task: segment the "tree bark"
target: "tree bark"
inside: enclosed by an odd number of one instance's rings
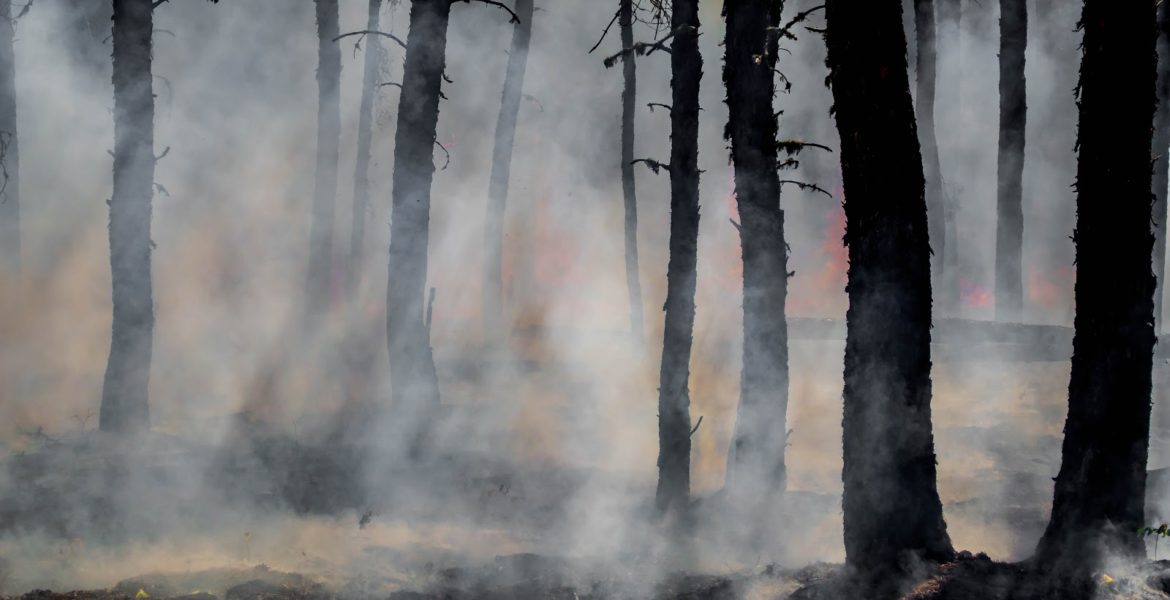
[[[486,341],[500,342],[503,334],[502,283],[502,262],[505,213],[514,144],[530,42],[534,9],[534,0],[516,0],[515,11],[519,20],[513,27],[513,37],[506,70],[502,100],[497,122],[493,150],[493,158],[485,223],[485,241],[483,295],[483,333]]]
[[[624,60],[623,65],[622,120],[621,145],[621,170],[624,212],[625,265],[630,309],[630,327],[635,344],[641,346],[644,340],[644,323],[637,238],[637,202],[634,167],[635,111],[637,88],[635,60]],[[620,0],[619,26],[622,48],[633,48],[633,0]]]
[[[927,208],[929,240],[932,251],[931,265],[932,281],[939,282],[943,281],[945,251],[947,239],[945,199],[935,125],[937,74],[938,70],[937,31],[935,11],[935,0],[914,0],[916,43],[917,47],[916,82],[917,91],[915,113],[922,152]]]
[[[873,0],[861,3],[844,0],[829,0],[826,7],[829,78],[835,102],[835,118],[842,143],[841,154],[847,224],[845,238],[849,256],[847,329],[844,370],[844,535],[847,562],[861,573],[875,576],[872,582],[889,581],[884,572],[896,569],[909,554],[929,560],[947,560],[953,555],[936,486],[936,469],[931,418],[930,336],[931,318],[931,286],[924,176],[907,75],[906,48],[899,0]]]
[[[338,160],[340,140],[340,96],[341,49],[335,39],[339,34],[339,16],[338,0],[315,0],[316,16],[318,31],[318,68],[317,75],[319,98],[317,129],[316,171],[310,234],[309,257],[306,280],[306,299],[304,319],[306,330],[313,328],[329,306],[332,280],[334,209],[338,175]]]
[[[670,26],[674,34],[671,51],[672,87],[670,180],[671,184],[671,213],[663,349],[661,360],[659,398],[659,475],[655,500],[660,511],[684,509],[688,499],[690,484],[690,422],[688,381],[694,322],[699,212],[698,126],[699,118],[699,93],[702,70],[702,58],[698,48],[699,29],[698,0],[674,0]]]
[[[777,171],[777,117],[772,105],[775,91],[774,71],[778,52],[778,37],[772,32],[779,26],[783,0],[730,0],[723,6],[727,25],[724,79],[730,116],[725,136],[731,141],[743,265],[743,355],[740,404],[728,462],[727,488],[739,498],[762,502],[785,487],[786,412],[788,401],[788,346],[785,307],[787,291],[787,253]]]
[[[1023,300],[1022,248],[1023,238],[1023,216],[1022,195],[1027,107],[1026,102],[1025,56],[1027,44],[1027,0],[1000,0],[1000,17],[999,88],[1000,100],[998,164],[995,309],[998,321],[1018,321],[1022,318]]]
[[[0,191],[0,261],[0,265],[14,272],[19,271],[21,263],[19,157],[15,76],[14,23],[11,8],[11,0],[0,0]]]
[[[356,163],[355,167],[349,262],[346,285],[348,306],[351,317],[360,312],[359,297],[365,258],[365,238],[366,216],[369,205],[369,196],[373,114],[374,102],[379,84],[378,80],[383,51],[378,35],[367,35],[365,40],[366,46],[364,59],[363,82],[359,111]],[[368,0],[367,31],[379,31],[382,0]]]
[[[435,145],[441,88],[445,66],[446,39],[451,5],[450,0],[416,0],[411,4],[410,23],[395,140],[387,298],[387,334],[393,400],[399,413],[411,420],[408,445],[412,454],[417,455],[426,450],[432,413],[439,400],[438,384],[427,324],[424,319],[424,294],[427,277],[430,199],[434,173],[433,150]]]
[[[1154,2],[1116,2],[1109,0],[1085,0],[1080,25],[1084,35],[1079,90],[1076,251],[1075,318],[1068,415],[1065,426],[1061,468],[1056,480],[1051,518],[1036,555],[1047,566],[1085,576],[1109,553],[1144,557],[1143,542],[1134,532],[1143,525],[1154,337],[1151,210],[1151,154],[1156,72]]]
[[[113,192],[110,202],[109,238],[111,258],[113,314],[110,353],[104,379],[99,419],[101,430],[122,433],[138,432],[149,428],[148,391],[154,321],[151,270],[151,219],[155,157],[153,153],[154,99],[152,89],[151,53],[153,24],[151,0],[113,0],[113,69],[115,137],[114,154]]]
[[[1153,253],[1153,270],[1156,281],[1154,304],[1155,332],[1161,330],[1164,293],[1166,242],[1167,214],[1167,189],[1170,184],[1170,2],[1163,1],[1158,4],[1157,15],[1158,36],[1157,41],[1158,72],[1157,77],[1157,105],[1154,124],[1153,151],[1154,161],[1153,189],[1155,200],[1153,208],[1153,221],[1155,225],[1155,243]]]

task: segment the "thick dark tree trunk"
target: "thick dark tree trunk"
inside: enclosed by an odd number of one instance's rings
[[[940,161],[935,126],[936,85],[938,68],[937,33],[935,10],[935,0],[914,0],[915,22],[917,53],[916,80],[917,92],[915,112],[923,158],[928,221],[929,239],[932,250],[931,264],[932,282],[942,282],[946,240],[946,213]]]
[[[740,404],[728,461],[727,488],[740,498],[761,501],[785,488],[786,413],[788,401],[788,347],[785,305],[787,290],[787,256],[777,168],[777,118],[773,108],[778,39],[772,32],[779,24],[783,0],[729,0],[724,6],[727,24],[724,78],[730,119],[725,134],[730,140],[740,227],[743,268],[743,357]]]
[[[19,150],[18,145],[14,42],[14,24],[11,8],[11,0],[0,0],[0,191],[0,261],[0,266],[15,271],[19,271],[21,260],[19,176]]]
[[[505,212],[515,137],[531,36],[534,0],[516,0],[514,9],[520,22],[514,23],[513,36],[506,70],[502,99],[496,127],[485,226],[484,276],[482,289],[483,297],[483,331],[485,340],[498,343],[503,335],[502,286],[502,261]]]
[[[659,394],[659,476],[656,495],[657,507],[662,511],[683,509],[689,496],[691,447],[688,379],[694,326],[699,208],[698,132],[700,83],[702,72],[702,58],[698,48],[699,29],[698,0],[674,0],[671,26],[674,34],[671,51],[672,87],[670,179],[671,183],[671,209],[667,292]]]
[[[624,60],[623,65],[622,120],[621,145],[621,169],[624,211],[624,229],[625,263],[630,310],[630,325],[633,338],[636,344],[641,345],[644,339],[644,323],[637,239],[637,202],[634,167],[634,126],[636,95],[636,60]],[[620,0],[619,26],[622,48],[633,48],[633,0]]]
[[[1157,87],[1157,107],[1155,115],[1153,146],[1154,165],[1153,188],[1154,195],[1153,218],[1155,229],[1155,243],[1153,253],[1153,270],[1156,280],[1156,289],[1154,297],[1154,314],[1156,331],[1161,329],[1164,292],[1167,218],[1167,188],[1170,183],[1170,2],[1165,1],[1158,3],[1157,16],[1158,29],[1157,50],[1158,64]]]
[[[315,0],[316,16],[318,31],[318,63],[317,77],[319,93],[317,133],[316,172],[310,233],[309,257],[306,280],[305,329],[313,328],[328,307],[330,301],[333,259],[333,236],[335,199],[338,175],[338,159],[340,140],[340,96],[341,49],[335,39],[339,34],[339,17],[338,0]]]
[[[1025,151],[1026,105],[1025,54],[1027,43],[1027,0],[1000,0],[1000,21],[999,84],[1000,108],[998,162],[996,257],[995,268],[995,303],[997,319],[1003,321],[1018,321],[1022,318],[1023,300],[1022,248],[1023,238],[1023,223],[1022,188]]]
[[[358,305],[365,255],[364,251],[365,241],[366,215],[369,205],[369,195],[373,113],[374,103],[379,83],[378,79],[383,51],[378,35],[367,35],[365,40],[366,46],[364,59],[363,84],[360,102],[356,162],[354,174],[354,183],[349,260],[346,285],[348,309],[352,317],[359,309]],[[378,31],[380,26],[380,13],[382,0],[368,0],[367,31]]]
[[[392,391],[396,411],[412,421],[408,447],[416,454],[426,449],[431,414],[440,399],[428,328],[424,318],[424,294],[427,276],[430,200],[434,172],[433,151],[435,145],[441,88],[445,66],[446,39],[451,5],[450,0],[415,0],[411,5],[409,30],[395,141],[387,305],[387,332]]]
[[[1080,26],[1084,34],[1079,99],[1076,248],[1075,321],[1068,415],[1065,426],[1061,468],[1056,480],[1051,520],[1036,552],[1040,560],[1054,569],[1087,575],[1108,552],[1144,556],[1143,541],[1134,533],[1143,523],[1151,396],[1154,279],[1150,264],[1153,245],[1151,226],[1151,153],[1156,71],[1154,1],[1085,0]]]
[[[109,238],[111,257],[113,316],[110,353],[104,379],[100,412],[100,428],[104,431],[127,433],[149,429],[148,392],[154,322],[151,269],[151,219],[155,157],[153,153],[154,99],[152,89],[151,53],[153,24],[151,0],[113,0],[113,70],[115,131],[113,193],[110,202]]]
[[[953,555],[936,486],[936,469],[931,418],[930,338],[931,316],[930,266],[923,170],[907,75],[906,48],[899,0],[873,0],[861,3],[844,0],[828,0],[827,7],[828,64],[840,139],[847,225],[845,237],[849,257],[847,329],[844,370],[844,533],[847,562],[865,574],[878,576],[910,555],[941,561]]]

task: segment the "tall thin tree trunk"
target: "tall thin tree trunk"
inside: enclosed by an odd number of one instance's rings
[[[504,83],[503,94],[496,128],[485,225],[485,242],[483,292],[483,332],[485,340],[499,342],[503,334],[502,277],[503,234],[507,196],[515,137],[531,36],[534,0],[516,0],[515,9],[519,22],[515,23]]]
[[[367,35],[365,40],[366,46],[364,59],[363,84],[360,102],[356,162],[355,167],[349,262],[346,285],[348,308],[351,317],[360,311],[358,304],[365,258],[364,248],[365,240],[366,214],[369,206],[369,198],[373,111],[383,50],[378,35]],[[380,13],[382,0],[369,0],[368,6],[367,31],[378,31],[380,26]]]
[[[1111,0],[1085,0],[1080,25],[1084,35],[1079,94],[1076,249],[1075,320],[1068,414],[1065,426],[1061,468],[1056,479],[1051,519],[1037,550],[1038,559],[1059,571],[1087,574],[1108,552],[1144,556],[1143,543],[1134,532],[1143,524],[1152,381],[1154,277],[1150,269],[1154,235],[1151,230],[1151,147],[1156,80],[1154,2],[1118,2]]]
[[[0,265],[17,272],[21,265],[19,158],[15,74],[14,35],[14,23],[11,10],[11,0],[0,0],[0,191],[0,261]]]
[[[630,326],[634,342],[640,347],[644,340],[644,323],[637,238],[637,202],[634,165],[635,107],[637,91],[636,84],[636,60],[625,60],[623,64],[622,121],[621,144],[621,170],[624,210],[624,229],[625,263],[630,310]],[[620,0],[619,26],[622,48],[633,48],[633,0]]]
[[[947,240],[945,199],[935,125],[937,74],[938,70],[937,33],[935,10],[935,0],[914,0],[916,40],[917,49],[916,82],[917,91],[915,113],[923,158],[928,221],[929,239],[932,250],[931,264],[932,282],[941,283],[943,279],[945,249]]]
[[[873,0],[861,3],[844,0],[828,0],[826,8],[828,59],[837,127],[840,134],[849,268],[847,290],[849,301],[844,370],[844,534],[847,563],[881,582],[883,572],[895,568],[909,555],[945,561],[953,555],[936,486],[936,469],[931,418],[930,336],[931,318],[931,286],[924,176],[907,75],[906,48],[899,0]]]
[[[312,328],[329,306],[332,282],[334,209],[338,175],[338,160],[340,140],[340,95],[341,49],[335,39],[339,34],[339,15],[338,0],[315,0],[316,16],[318,31],[318,64],[317,76],[319,96],[317,131],[316,173],[310,233],[309,259],[306,280],[306,299],[304,319],[306,329]]]
[[[113,70],[115,130],[113,192],[110,202],[109,238],[111,258],[113,313],[110,353],[104,379],[99,420],[102,431],[127,433],[149,429],[148,392],[154,322],[151,269],[151,221],[155,158],[153,151],[154,96],[152,90],[151,54],[153,25],[151,0],[113,0]]]
[[[698,0],[674,0],[671,26],[674,34],[671,52],[672,88],[670,177],[671,181],[671,209],[667,292],[659,393],[659,476],[656,494],[657,507],[662,511],[682,509],[687,501],[690,487],[690,425],[688,382],[694,323],[699,212],[698,126],[699,120],[699,94],[702,71],[702,58],[698,48],[699,28]]]
[[[959,78],[962,71],[962,0],[937,0],[936,31],[936,82],[938,73],[951,73],[945,80],[948,84],[943,91],[941,104],[937,102],[939,94],[936,86],[935,112],[929,125],[934,130],[936,121],[943,120],[951,135],[961,142],[961,125],[963,97]],[[957,316],[960,309],[957,218],[959,195],[953,181],[949,188],[940,175],[938,192],[942,194],[941,206],[943,238],[937,239],[932,235],[930,241],[937,260],[940,265],[933,280],[935,314]],[[937,154],[938,137],[936,133],[934,150]],[[927,185],[932,185],[928,178]],[[928,202],[930,190],[928,186]],[[946,51],[939,50],[940,46]]]
[[[1164,0],[1158,4],[1157,15],[1158,32],[1157,47],[1158,66],[1157,85],[1157,106],[1155,116],[1153,146],[1154,165],[1153,188],[1155,200],[1153,208],[1153,219],[1155,227],[1155,243],[1153,253],[1153,270],[1156,280],[1154,304],[1155,332],[1161,329],[1164,294],[1164,282],[1166,275],[1166,233],[1168,216],[1167,209],[1167,189],[1170,184],[1170,2]]]
[[[787,255],[777,167],[777,118],[773,108],[778,37],[772,33],[779,25],[783,0],[729,0],[724,6],[727,27],[724,78],[730,117],[725,135],[730,139],[732,160],[735,170],[735,191],[739,215],[743,271],[743,356],[739,410],[729,456],[727,486],[741,498],[764,499],[785,489],[786,412],[788,401],[788,346],[785,307],[787,291]]]
[[[450,0],[416,0],[411,4],[410,23],[395,140],[387,301],[387,335],[393,399],[398,412],[413,421],[409,448],[416,454],[426,449],[431,413],[440,398],[428,328],[424,318],[424,294],[427,277],[431,188],[435,169],[433,157],[445,60],[446,40],[451,5]]]
[[[997,319],[1003,321],[1017,321],[1022,317],[1023,299],[1022,247],[1023,239],[1023,217],[1022,194],[1027,109],[1026,102],[1025,56],[1027,44],[1027,0],[1000,0],[1000,12],[999,93],[1000,97],[997,204],[997,225],[995,271],[995,304]]]

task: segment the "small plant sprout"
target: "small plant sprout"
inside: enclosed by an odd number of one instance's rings
[[[1170,524],[1163,523],[1156,528],[1150,527],[1143,527],[1138,530],[1138,535],[1143,538],[1154,537],[1154,560],[1157,561],[1157,549],[1159,539],[1163,537],[1170,537]]]

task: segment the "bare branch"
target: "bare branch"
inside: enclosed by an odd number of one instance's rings
[[[399,44],[404,50],[407,46],[406,43],[395,35],[385,32],[374,30],[362,30],[345,33],[333,38],[332,42],[337,42],[342,39],[347,37],[354,36],[377,35],[389,38]]]
[[[791,156],[799,153],[807,148],[816,148],[830,153],[834,152],[831,148],[825,145],[801,140],[781,140],[777,142],[777,149]]]
[[[446,162],[440,170],[446,170],[450,163],[451,157],[449,152],[441,142],[440,143],[436,138],[435,143],[445,154],[446,158]]]
[[[825,5],[822,4],[796,14],[791,20],[782,27],[772,28],[768,28],[770,33],[781,39],[785,39],[796,40],[797,38],[791,32],[792,28],[801,23],[807,20],[810,15],[818,11],[825,9]]]
[[[736,232],[742,233],[742,226],[737,222],[733,219],[729,218],[729,221],[732,226],[738,231]]]
[[[700,416],[697,421],[693,428],[691,430],[689,436],[693,436],[698,429],[701,424],[703,420],[703,415],[700,415]]]
[[[671,52],[665,43],[677,35],[676,34],[689,31],[697,31],[695,27],[687,25],[683,25],[676,29],[657,41],[648,43],[644,42],[635,43],[632,47],[626,48],[604,60],[605,67],[609,68],[621,61],[627,60],[635,56],[640,56],[649,55],[656,51],[660,50],[669,54]]]
[[[523,99],[528,100],[536,104],[540,112],[544,112],[544,108],[543,105],[536,97],[529,94],[523,94],[522,97]]]
[[[475,0],[475,1],[491,5],[496,6],[509,13],[511,17],[510,19],[510,23],[519,24],[520,20],[517,14],[511,9],[501,2],[494,0]],[[466,3],[469,3],[473,0],[462,0]]]
[[[161,154],[154,159],[156,164],[169,154],[171,147],[167,146]]]
[[[14,22],[27,14],[33,5],[35,0],[28,0],[28,2],[22,7],[20,11],[13,19]]]
[[[642,159],[635,159],[629,164],[633,165],[639,163],[645,163],[650,170],[655,174],[659,174],[661,169],[670,172],[670,165],[648,158],[644,158]]]
[[[605,27],[601,36],[596,43],[588,52],[588,54],[592,54],[601,44],[608,34],[608,33],[613,25],[618,19],[622,10],[620,8],[615,13],[609,24]]]
[[[673,111],[673,107],[670,105],[662,103],[651,102],[651,103],[646,104],[652,113],[656,106],[659,107],[664,108],[668,111]]]
[[[803,191],[810,191],[823,194],[830,198],[833,197],[831,193],[814,184],[793,180],[780,180],[779,184],[788,184],[795,185]]]

